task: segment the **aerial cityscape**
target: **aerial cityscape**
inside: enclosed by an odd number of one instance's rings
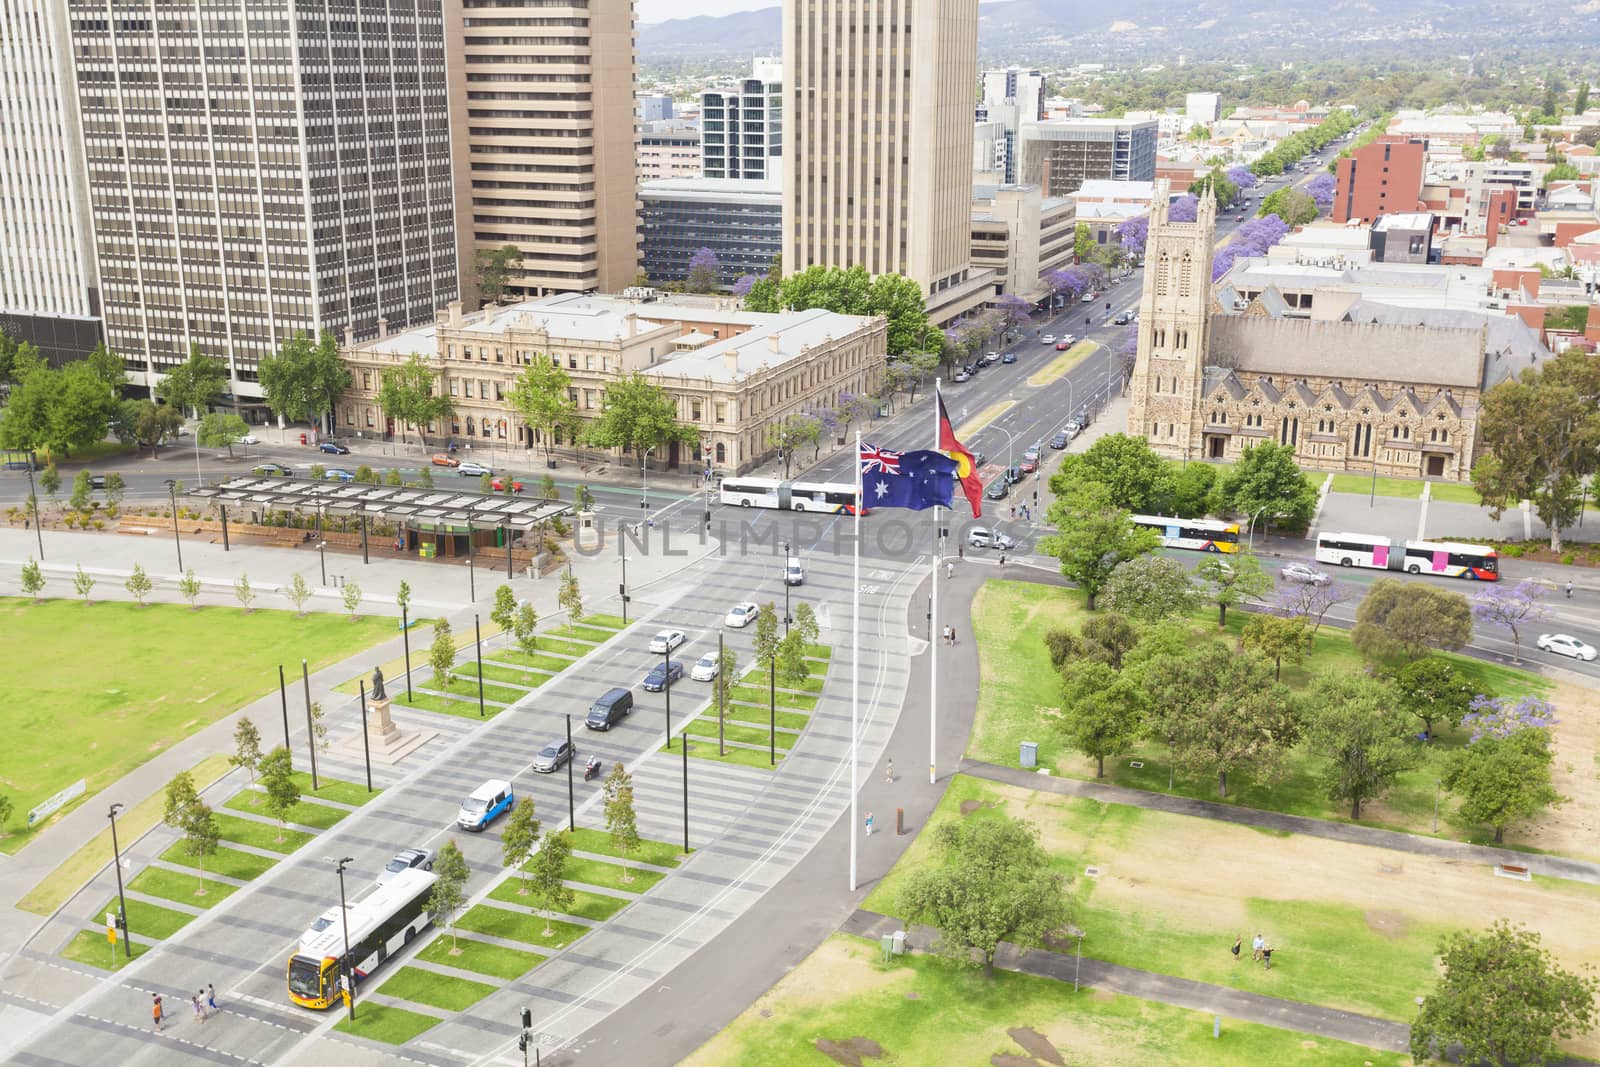
[[[0,0],[0,830],[0,1064],[90,1065],[918,1065],[1534,1065],[1600,1063],[1600,99],[1600,8],[1572,1],[1400,0],[1384,5],[966,0],[189,0]]]

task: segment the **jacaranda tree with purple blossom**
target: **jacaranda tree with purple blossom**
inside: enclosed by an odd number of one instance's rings
[[[1461,725],[1471,730],[1468,744],[1474,744],[1486,737],[1504,739],[1521,729],[1547,729],[1558,722],[1555,705],[1541,698],[1531,695],[1518,698],[1477,695],[1469,704],[1469,711],[1462,719]]]
[[[1117,225],[1114,231],[1122,247],[1130,257],[1138,258],[1144,255],[1148,236],[1149,220],[1146,215],[1127,219]]]
[[[733,285],[731,290],[733,295],[742,298],[746,297],[757,282],[762,281],[762,276],[754,274],[746,274],[739,277]]]
[[[1175,222],[1195,222],[1197,217],[1198,199],[1193,195],[1187,193],[1172,200],[1169,210],[1169,220]]]
[[[719,257],[710,247],[701,247],[691,256],[688,267],[687,287],[691,292],[705,293],[713,291],[718,285]]]
[[[1479,622],[1504,627],[1512,635],[1514,651],[1513,660],[1520,664],[1520,631],[1522,627],[1540,622],[1550,617],[1551,611],[1545,600],[1548,590],[1534,582],[1523,580],[1508,588],[1497,584],[1487,587],[1474,598],[1472,605],[1473,618]]]
[[[1255,175],[1246,165],[1237,165],[1226,170],[1226,179],[1241,189],[1247,189],[1254,188],[1258,183]]]
[[[1031,322],[1032,303],[1013,294],[1005,294],[996,303],[994,308],[1005,330],[1021,330]]]
[[[1310,179],[1305,186],[1305,190],[1313,199],[1320,210],[1326,211],[1332,206],[1337,184],[1336,178],[1332,174],[1322,173]]]

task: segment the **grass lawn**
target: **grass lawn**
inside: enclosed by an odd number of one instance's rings
[[[91,465],[98,460],[135,453],[137,446],[115,441],[103,440],[86,446],[73,449],[71,455],[64,454],[53,457],[63,477],[63,499],[69,492],[78,466]],[[41,449],[39,459],[46,460],[52,458],[48,449]],[[103,500],[103,494],[96,493],[93,498]]]
[[[137,900],[127,900],[129,927],[136,939],[151,940],[163,940],[178,932],[195,917],[187,913]],[[113,896],[95,914],[101,920],[107,912],[116,913],[119,901]],[[104,939],[103,928],[99,935]]]
[[[360,1004],[356,1020],[352,1022],[346,1015],[333,1029],[373,1040],[396,1045],[404,1044],[442,1021],[439,1017],[413,1012],[394,1007],[369,1002]]]
[[[288,822],[323,829],[333,826],[349,813],[344,809],[302,800],[291,809],[288,815]],[[266,799],[264,791],[245,789],[224,804],[225,808],[258,816],[269,817],[265,805]],[[249,845],[257,843],[248,840]]]
[[[487,682],[497,681],[525,687],[537,687],[547,681],[550,676],[542,672],[531,670],[522,670],[514,667],[497,665],[487,661],[483,665],[482,675]],[[456,667],[457,673],[475,678],[479,672],[475,661]],[[476,693],[474,684],[473,689],[474,698]],[[486,695],[490,686],[486,685]]]
[[[752,723],[764,728],[770,723],[772,714],[768,707],[730,703],[727,710],[727,718],[731,721],[739,721]],[[802,731],[811,717],[805,713],[780,710],[776,712],[777,727]],[[709,710],[700,717],[714,723],[716,719],[714,711]]]
[[[795,693],[787,693],[780,688],[774,695],[768,688],[743,685],[735,685],[729,688],[729,699],[767,706],[769,702],[774,703],[779,707],[789,707],[809,712],[815,709],[818,697]]]
[[[1202,1063],[1212,1067],[1331,1067],[1348,1064],[1399,1067],[1409,1058],[1262,1025],[1223,1020],[1221,1040],[1212,1039],[1212,1014],[1088,989],[1074,995],[1070,983],[1000,971],[987,980],[980,970],[954,967],[937,958],[912,954],[883,965],[877,944],[837,933],[709,1042],[684,1061],[685,1067],[830,1065],[836,1062],[815,1047],[824,1038],[844,1044],[857,1035],[874,1041],[885,1051],[883,1060],[862,1058],[861,1063],[988,1064],[993,1056],[1010,1055],[1015,1063],[1035,1062],[1007,1031],[1031,1027],[1061,1051],[1065,1063],[1118,1067],[1176,1067]]]
[[[575,659],[583,656],[594,650],[596,645],[565,640],[540,634],[537,643],[537,649],[542,652],[547,652]]]
[[[616,635],[617,630],[581,624],[566,624],[549,629],[548,633],[557,637],[596,644],[601,643]]]
[[[632,624],[615,615],[603,614],[585,614],[581,621],[582,625],[593,627],[598,627],[615,631],[619,631]]]
[[[1080,592],[1024,582],[991,580],[984,583],[973,602],[970,631],[978,641],[980,677],[977,711],[967,755],[996,762],[1016,764],[1021,740],[1035,741],[1041,745],[1041,765],[1049,765],[1046,755],[1055,731],[1039,726],[1043,709],[1060,706],[1060,682],[1042,639],[1047,630],[1078,625],[1086,615]]]
[[[528,695],[526,690],[491,684],[486,681],[482,687],[482,695],[485,702],[492,701],[501,704],[512,704]],[[466,678],[455,675],[442,690],[451,695],[477,703],[479,694],[479,684],[476,677]],[[437,691],[441,689],[438,679],[433,679],[427,686]]]
[[[770,741],[779,751],[785,751],[798,740],[798,735],[780,730],[774,735],[764,727],[741,725],[730,721],[720,728],[714,720],[709,721],[702,717],[690,722],[684,729],[691,735],[705,738],[715,743],[720,733],[728,740],[753,744],[768,745]]]
[[[665,877],[665,873],[639,868],[629,868],[619,864],[577,857],[573,857],[567,862],[566,875],[568,880],[615,889],[637,894],[644,893]],[[624,875],[631,876],[632,882],[624,882]]]
[[[31,889],[19,903],[19,907],[34,914],[49,916],[108,862],[112,852],[111,832],[108,826]],[[118,820],[119,837],[132,842],[161,821],[165,802],[163,788],[122,813]],[[207,758],[190,771],[197,789],[203,790],[232,769],[227,756],[219,754]]]
[[[182,873],[159,867],[148,867],[127,883],[127,890],[197,907],[208,908],[224,900],[238,887],[207,877],[204,882],[205,895],[196,894],[202,883],[197,874]]]
[[[275,865],[275,860],[234,849],[220,847],[205,859],[204,871],[245,881],[252,880],[268,870]],[[199,869],[199,860],[184,853],[182,843],[170,847],[159,857],[164,861],[176,865]]]
[[[597,922],[604,922],[631,902],[625,899],[594,893],[579,889],[573,889],[573,905],[561,910],[563,914],[571,915]],[[531,908],[532,895],[520,896],[518,892],[522,879],[514,873],[490,892],[490,897],[496,900]]]
[[[10,742],[0,754],[0,778],[13,805],[9,836],[0,840],[0,851],[15,852],[33,838],[25,823],[27,811],[64,787],[86,778],[90,797],[137,766],[269,690],[278,665],[311,653],[313,671],[392,635],[391,621],[367,618],[355,623],[339,615],[313,613],[300,619],[291,611],[259,610],[247,616],[237,609],[210,606],[191,613],[185,605],[104,602],[87,605],[75,599],[48,600],[36,605],[20,598],[0,598],[0,630],[8,634],[7,698],[0,724]],[[62,649],[71,649],[72,684],[62,685]],[[57,579],[45,588],[48,594],[69,596],[71,584]],[[54,821],[46,818],[33,831]]]
[[[462,1011],[494,991],[495,986],[412,966],[406,966],[397,971],[375,991],[386,995],[450,1011]]]
[[[431,693],[414,692],[411,698],[398,697],[395,701],[409,707],[469,718],[478,718],[480,711],[475,691],[471,702]],[[482,718],[491,718],[503,710],[501,706],[485,702]]]
[[[563,670],[575,661],[565,657],[540,653],[530,655],[514,649],[495,653],[487,659],[553,673]]]
[[[780,677],[778,687],[780,692],[787,688],[806,693],[820,693],[825,683],[825,678],[819,674],[814,674],[797,683],[786,686]],[[769,683],[769,672],[762,670],[752,670],[739,680],[744,684],[766,688]]]
[[[539,954],[512,949],[471,938],[451,937],[447,932],[442,932],[415,957],[420,960],[483,974],[507,980],[515,980],[545,959]],[[450,955],[453,944],[461,950],[459,955]]]
[[[818,644],[807,644],[805,647],[805,657],[812,659],[818,659],[826,661],[831,659],[832,651],[832,647],[828,645]]]
[[[457,920],[457,927],[466,931],[480,933],[552,949],[561,949],[589,932],[589,927],[553,919],[547,924],[545,919],[530,912],[512,910],[480,904],[469,910]],[[551,932],[548,938],[544,932],[548,926]]]
[[[641,840],[639,848],[625,857],[612,846],[610,835],[603,831],[584,828],[569,832],[573,850],[661,867],[674,868],[678,866],[682,855],[679,847],[671,843],[648,840]]]
[[[374,788],[370,793],[364,785],[329,778],[319,774],[320,788],[313,791],[311,775],[307,772],[297,771],[292,774],[293,779],[299,787],[304,798],[312,798],[359,807],[380,795],[383,790]]]
[[[294,852],[316,836],[310,833],[281,827],[276,821],[269,823],[258,822],[218,812],[216,818],[223,840],[285,854]]]
[[[1425,482],[1418,480],[1379,477],[1376,482],[1376,495],[1410,499],[1420,499]],[[1373,480],[1370,475],[1354,473],[1333,474],[1331,492],[1358,495],[1370,495],[1373,491]]]
[[[60,953],[64,958],[105,970],[117,970],[138,959],[153,946],[135,942],[132,949],[132,961],[127,957],[125,948],[120,939],[115,948],[115,955],[103,931],[83,930],[74,935]]]
[[[724,755],[719,753],[716,742],[695,738],[690,742],[689,753],[690,757],[765,770],[771,770],[775,768],[771,761],[767,747],[756,749],[728,746]],[[667,751],[663,744],[660,751]]]
[[[1481,506],[1482,500],[1474,486],[1469,483],[1455,483],[1433,482],[1430,491],[1430,500],[1465,504]]]

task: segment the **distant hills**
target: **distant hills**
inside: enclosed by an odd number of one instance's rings
[[[1000,0],[980,6],[980,52],[986,62],[1024,62],[1052,66],[1145,59],[1171,63],[1181,54],[1193,59],[1264,60],[1404,53],[1433,53],[1442,60],[1482,48],[1496,55],[1559,50],[1572,57],[1600,44],[1600,0],[1207,0],[1120,0],[1114,6],[1091,0]],[[640,57],[646,61],[780,53],[781,49],[781,7],[773,7],[721,16],[703,16],[642,25],[639,30]]]

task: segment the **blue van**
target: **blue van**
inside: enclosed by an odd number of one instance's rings
[[[488,780],[471,793],[462,804],[458,813],[457,826],[470,831],[482,831],[498,816],[513,809],[516,802],[510,782],[502,780]]]

